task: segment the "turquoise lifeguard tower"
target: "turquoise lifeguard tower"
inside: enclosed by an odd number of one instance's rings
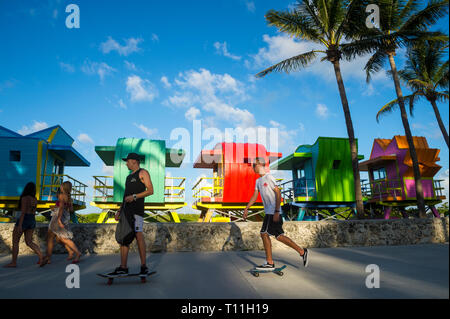
[[[59,124],[27,135],[22,135],[0,125],[0,209],[11,214],[16,208],[23,188],[29,182],[35,182],[37,190],[36,197],[38,201],[37,211],[43,213],[56,203],[57,198],[56,194],[63,181],[70,181],[72,185],[72,196],[75,211],[86,208],[85,198],[87,185],[66,174],[65,167],[87,167],[91,164],[72,147],[74,140]]]
[[[152,182],[154,190],[154,194],[145,198],[145,211],[151,217],[161,216],[163,218],[168,215],[170,221],[176,222],[180,222],[178,215],[175,211],[186,206],[185,197],[185,177],[178,177],[166,176],[166,168],[176,168],[180,167],[184,158],[185,154],[184,150],[167,148],[164,140],[156,140],[132,138],[119,138],[115,146],[96,146],[95,150],[106,166],[113,166],[114,173],[113,176],[94,176],[94,193],[91,205],[103,209],[97,223],[112,223],[116,222],[113,217],[115,213],[119,208],[123,201],[125,181],[130,172],[122,158],[126,158],[129,153],[133,152],[142,156],[140,166],[149,172]]]

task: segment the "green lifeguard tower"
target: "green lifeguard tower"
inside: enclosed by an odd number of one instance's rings
[[[354,179],[351,158],[350,146],[348,138],[324,137],[319,137],[313,145],[299,145],[295,152],[271,165],[270,170],[286,170],[292,172],[292,180],[282,182],[278,185],[281,190],[283,202],[282,208],[284,216],[291,220],[319,220],[319,218],[335,218],[336,214],[347,219],[354,214],[355,202]],[[359,160],[363,159],[364,155],[358,155]],[[336,213],[336,208],[340,208],[341,212]]]
[[[185,155],[184,150],[167,148],[164,140],[157,140],[130,138],[120,138],[117,142],[116,146],[96,146],[95,150],[106,166],[113,166],[114,173],[113,176],[94,176],[94,193],[91,205],[103,209],[97,223],[115,223],[114,216],[122,203],[126,178],[130,172],[122,158],[126,158],[129,153],[133,152],[141,155],[141,168],[145,169],[149,172],[152,182],[154,190],[154,194],[145,198],[145,209],[146,213],[153,217],[160,216],[165,219],[164,215],[168,216],[169,220],[175,222],[180,222],[176,210],[186,206],[185,197],[185,177],[176,177],[166,176],[166,168],[175,168],[180,167]]]

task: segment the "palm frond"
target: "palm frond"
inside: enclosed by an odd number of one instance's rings
[[[376,118],[377,122],[379,122],[380,118],[383,116],[393,112],[394,111],[398,108],[398,99],[394,99],[382,107],[377,113]],[[413,95],[409,95],[404,97],[403,98],[404,102],[412,103],[411,102],[410,100],[413,99]]]
[[[278,63],[256,74],[255,76],[260,78],[263,77],[269,73],[274,72],[284,72],[288,73],[296,71],[307,66],[317,57],[318,52],[326,53],[323,51],[314,50],[289,58]]]
[[[368,84],[371,80],[372,74],[374,74],[378,72],[383,69],[387,58],[387,56],[384,52],[380,51],[378,51],[369,59],[364,68],[366,72],[366,81]]]
[[[410,16],[408,20],[404,22],[398,31],[424,31],[430,26],[434,24],[441,18],[448,14],[448,7],[449,3],[448,0],[431,0],[425,8],[418,12]]]
[[[275,26],[281,31],[302,39],[318,42],[322,37],[320,33],[314,26],[308,17],[300,14],[296,11],[292,12],[287,11],[287,12],[271,10],[265,15],[266,19],[271,26]]]

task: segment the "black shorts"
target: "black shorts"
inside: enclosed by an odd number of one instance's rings
[[[279,217],[279,221],[274,223],[273,218],[274,215],[268,214],[266,214],[264,218],[263,224],[261,230],[261,234],[266,233],[270,236],[274,236],[277,237],[284,234],[284,232],[282,228],[283,223],[283,219],[281,215]]]

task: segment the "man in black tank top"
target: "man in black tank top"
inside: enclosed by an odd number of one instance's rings
[[[123,202],[116,214],[115,219],[119,220],[120,214],[123,213],[134,217],[135,223],[135,231],[141,263],[141,274],[145,274],[149,271],[146,265],[146,250],[144,238],[142,233],[143,229],[143,218],[145,217],[144,206],[145,197],[149,196],[153,194],[153,187],[150,176],[147,170],[140,168],[140,156],[135,153],[130,153],[127,157],[123,159],[131,173],[126,179],[124,197]],[[129,246],[125,245],[121,245],[120,249],[121,255],[121,263],[120,267],[116,268],[115,273],[118,274],[128,273],[127,262]]]

